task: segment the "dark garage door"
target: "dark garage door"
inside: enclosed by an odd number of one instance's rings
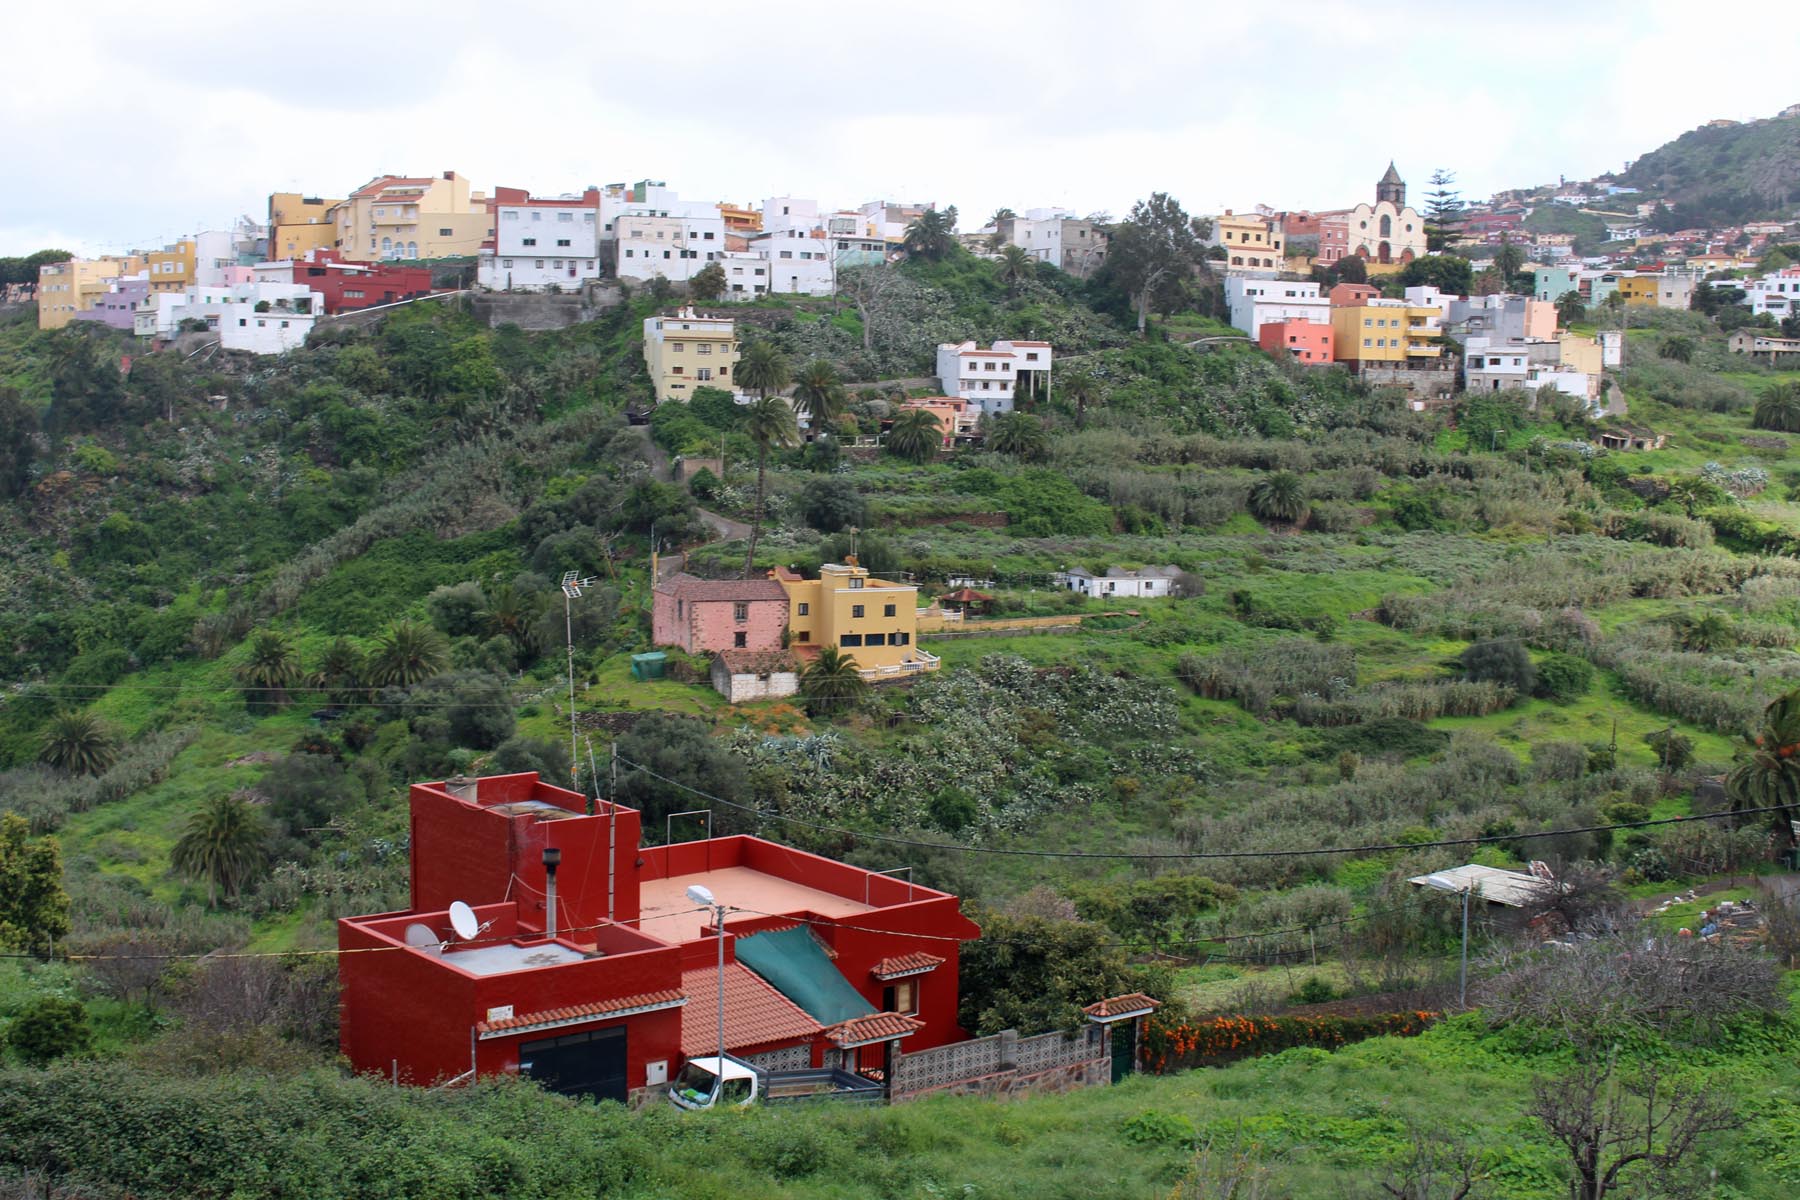
[[[626,1100],[626,1030],[621,1027],[523,1043],[520,1052],[520,1072],[548,1089],[570,1095],[586,1095],[598,1099]]]

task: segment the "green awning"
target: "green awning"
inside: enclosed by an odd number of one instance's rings
[[[840,972],[805,926],[761,933],[738,938],[735,945],[737,961],[749,968],[825,1027],[876,1012]]]

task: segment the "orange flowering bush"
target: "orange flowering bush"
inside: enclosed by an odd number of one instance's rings
[[[1369,1037],[1417,1035],[1440,1015],[1426,1010],[1358,1016],[1228,1016],[1174,1024],[1151,1017],[1141,1051],[1146,1070],[1162,1073],[1276,1052],[1298,1046],[1334,1049]]]

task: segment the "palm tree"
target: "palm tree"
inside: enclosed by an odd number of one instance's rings
[[[894,418],[887,437],[886,446],[891,453],[916,463],[924,463],[934,455],[942,443],[943,436],[940,422],[934,414],[924,408],[904,408]]]
[[[836,646],[826,646],[801,674],[801,690],[810,713],[816,716],[833,714],[853,706],[863,698],[869,686],[862,676],[853,656],[845,654]]]
[[[1587,311],[1577,291],[1570,291],[1563,294],[1555,303],[1559,321],[1566,327],[1582,321],[1587,316]]]
[[[323,692],[330,703],[341,704],[353,698],[362,685],[365,668],[364,658],[360,650],[346,638],[339,636],[327,646],[316,669],[308,678],[309,685]]]
[[[1767,814],[1778,833],[1791,843],[1793,836],[1791,822],[1800,817],[1800,689],[1775,698],[1765,709],[1762,727],[1748,739],[1726,781],[1726,790],[1734,811],[1775,807],[1778,811]]]
[[[1659,347],[1659,356],[1683,363],[1690,363],[1695,351],[1695,344],[1692,338],[1680,335],[1675,335],[1664,339]]]
[[[1248,498],[1249,509],[1260,519],[1271,521],[1298,522],[1307,514],[1307,504],[1304,486],[1298,475],[1287,471],[1277,471],[1262,478],[1251,488]]]
[[[1678,638],[1683,649],[1695,653],[1707,653],[1730,646],[1735,643],[1736,637],[1730,622],[1721,614],[1710,612],[1686,619],[1680,624]]]
[[[1085,428],[1087,407],[1103,400],[1103,394],[1097,380],[1084,370],[1076,370],[1067,374],[1060,385],[1063,396],[1073,402],[1076,408],[1077,428]]]
[[[927,210],[909,224],[904,232],[904,247],[909,255],[929,261],[938,261],[949,255],[955,246],[954,232],[957,220],[957,210],[955,205],[943,210]]]
[[[523,592],[509,583],[498,585],[486,594],[486,608],[483,614],[484,627],[489,635],[507,637],[519,651],[530,652],[537,648],[532,626],[543,610],[542,604],[534,594]]]
[[[759,398],[746,408],[740,429],[757,447],[757,489],[751,533],[748,542],[744,575],[748,579],[754,570],[756,549],[764,516],[767,459],[772,448],[790,448],[800,441],[793,410],[776,394],[789,383],[791,374],[787,361],[771,343],[759,342],[751,344],[738,365],[738,383],[758,390]]]
[[[1027,414],[1015,412],[998,416],[993,421],[987,439],[987,446],[998,453],[1009,454],[1027,461],[1038,461],[1047,453],[1047,435],[1042,422]]]
[[[1036,262],[1026,250],[1016,245],[1007,245],[1001,250],[996,265],[996,278],[1007,287],[1009,293],[1014,294],[1036,274]]]
[[[279,707],[288,701],[287,689],[299,683],[303,676],[299,656],[289,639],[277,630],[261,630],[254,635],[249,645],[249,657],[237,669],[238,679],[246,694],[246,701],[254,707]]]
[[[99,775],[111,767],[117,756],[117,740],[110,730],[92,713],[80,711],[66,711],[54,715],[43,734],[40,756],[42,762],[71,774]]]
[[[183,833],[172,849],[171,864],[178,873],[207,882],[209,907],[216,907],[217,893],[222,888],[227,896],[234,895],[267,858],[267,831],[260,814],[245,801],[234,796],[224,795],[215,797],[190,816]]]
[[[1781,382],[1773,385],[1762,391],[1755,401],[1752,423],[1755,428],[1784,432],[1800,432],[1800,386],[1792,382]]]
[[[402,620],[395,623],[379,641],[368,671],[370,684],[379,687],[409,687],[444,671],[451,665],[448,647],[442,635],[431,626],[413,620]]]
[[[997,226],[1004,221],[1016,219],[1016,213],[1009,207],[1002,207],[994,211],[989,220],[990,225]]]
[[[827,360],[819,359],[808,363],[799,374],[794,395],[798,409],[804,412],[816,433],[829,433],[846,410],[847,398],[835,368]]]

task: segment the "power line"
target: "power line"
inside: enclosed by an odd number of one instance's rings
[[[1294,858],[1365,854],[1502,843],[1758,815],[1789,811],[1786,806],[1770,806],[1622,823],[1583,826],[1528,833],[1485,835],[1421,842],[1284,850],[1236,851],[1152,852],[1048,850],[977,846],[903,838],[814,822],[737,803],[667,777],[622,756],[620,761],[651,777],[705,799],[763,818],[871,841],[931,850],[1019,857],[1085,859],[1117,861],[1181,861]]]

